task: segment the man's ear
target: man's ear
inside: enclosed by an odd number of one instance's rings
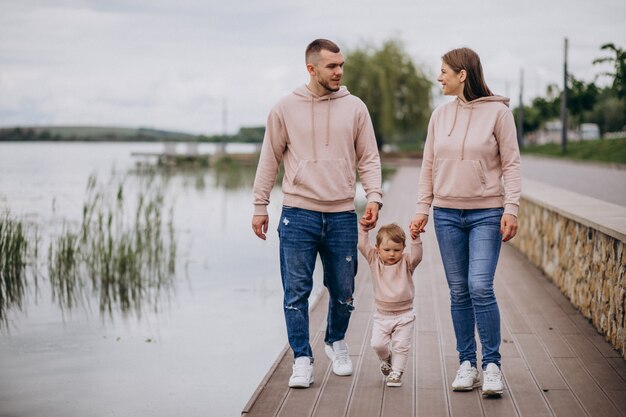
[[[312,64],[310,63],[306,65],[306,66],[308,73],[312,76],[316,76],[316,67]]]

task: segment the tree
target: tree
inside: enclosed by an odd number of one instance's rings
[[[576,119],[577,124],[581,124],[584,120],[585,112],[593,109],[599,95],[599,90],[593,82],[587,83],[586,82],[576,79],[571,73],[569,77],[570,87],[568,98],[568,109],[573,118]]]
[[[626,51],[612,43],[608,43],[601,46],[601,50],[613,51],[614,56],[610,56],[598,58],[593,61],[593,64],[609,63],[612,64],[614,72],[604,72],[598,75],[608,76],[613,78],[612,88],[617,97],[623,100],[626,100]]]
[[[417,137],[424,137],[430,113],[431,92],[431,83],[414,64],[399,40],[392,39],[383,43],[379,49],[369,46],[360,47],[347,53],[344,78],[346,85],[351,92],[358,96],[367,104],[372,120],[379,147],[388,142],[397,143],[413,140]]]

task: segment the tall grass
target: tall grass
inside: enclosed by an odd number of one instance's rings
[[[26,234],[26,228],[22,221],[12,218],[10,214],[7,212],[0,217],[0,327],[8,326],[8,318],[7,314],[9,309],[14,307],[21,308],[26,286],[26,270],[29,246]]]
[[[169,222],[165,221],[163,213],[165,202],[163,184],[157,181],[155,176],[139,178],[139,188],[136,199],[127,199],[125,179],[106,185],[99,184],[95,176],[91,176],[88,181],[81,224],[78,230],[65,230],[49,248],[49,272],[55,298],[61,307],[74,307],[83,296],[87,288],[99,298],[99,311],[112,317],[114,310],[119,309],[125,317],[133,311],[139,318],[145,309],[145,302],[157,309],[163,290],[171,288],[175,274],[176,256],[175,232],[173,222],[173,208],[169,213]]]

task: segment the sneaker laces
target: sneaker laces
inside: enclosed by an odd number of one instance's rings
[[[402,374],[398,371],[391,371],[390,375],[389,373],[389,378],[392,379],[399,379],[401,375]]]
[[[308,372],[308,369],[310,365],[293,365],[293,376],[298,377],[306,377]]]
[[[335,357],[334,357],[336,362],[341,365],[347,364],[350,363],[348,350],[340,350],[335,352]]]
[[[501,383],[501,373],[496,371],[486,371],[484,372],[483,372],[486,384],[487,383]]]
[[[472,368],[459,368],[456,373],[457,377],[464,378],[468,378],[472,376]]]

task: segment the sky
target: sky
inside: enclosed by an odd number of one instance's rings
[[[263,125],[274,102],[309,80],[304,63],[304,48],[314,38],[328,38],[338,43],[345,56],[350,50],[365,45],[379,46],[391,37],[402,41],[413,62],[436,84],[441,55],[453,48],[468,46],[480,54],[488,84],[493,92],[511,97],[514,106],[519,100],[520,72],[524,71],[524,102],[545,94],[546,86],[554,83],[562,86],[564,38],[569,39],[568,68],[576,78],[589,81],[610,67],[592,64],[593,59],[606,55],[599,47],[608,41],[626,49],[626,1],[622,0],[427,0],[342,0],[310,2],[275,0],[0,0],[0,126],[85,125],[151,128],[201,134],[236,133],[240,127]],[[445,100],[434,87],[434,106]],[[605,86],[609,80],[603,76],[597,83]]]

